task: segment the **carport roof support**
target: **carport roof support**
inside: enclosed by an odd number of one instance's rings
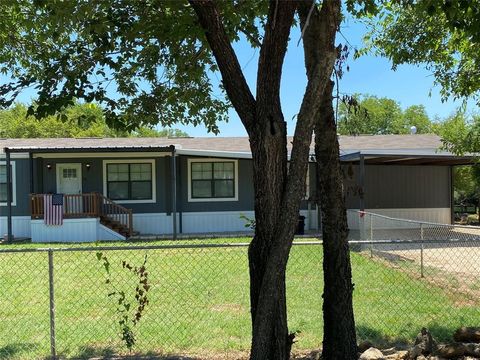
[[[412,149],[400,150],[395,149],[393,150],[364,150],[351,152],[340,155],[340,162],[347,162],[360,163],[362,157],[364,160],[365,164],[390,165],[443,165],[447,166],[458,165],[469,165],[474,164],[477,160],[478,154],[467,154],[463,156],[458,156],[448,152],[442,152],[434,149],[410,150]]]

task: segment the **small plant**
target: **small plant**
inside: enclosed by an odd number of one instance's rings
[[[115,299],[117,304],[116,311],[120,318],[118,322],[120,328],[121,338],[130,352],[137,341],[133,329],[138,323],[142,317],[144,311],[149,302],[147,295],[150,288],[148,281],[148,273],[146,269],[147,255],[145,255],[143,263],[140,267],[135,267],[124,260],[122,263],[122,268],[133,274],[139,279],[135,289],[135,305],[133,305],[133,300],[127,297],[126,292],[118,288],[111,280],[110,263],[107,257],[101,252],[97,252],[97,259],[102,262],[107,275],[105,283],[111,287],[113,291],[108,293],[108,297]]]
[[[245,221],[245,225],[243,225],[247,228],[250,228],[251,230],[255,230],[255,219],[252,219],[243,214],[241,214],[239,215],[240,219],[241,219]]]

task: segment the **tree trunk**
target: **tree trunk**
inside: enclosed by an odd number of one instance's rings
[[[324,319],[323,360],[352,360],[358,358],[352,298],[353,289],[348,240],[348,230],[345,203],[342,188],[342,178],[339,157],[339,147],[332,101],[333,81],[326,88],[315,128],[315,151],[317,162],[317,177],[319,193],[318,201],[322,212],[322,219],[324,258],[323,262],[324,278],[324,303],[323,307]]]
[[[285,269],[280,267],[274,277],[269,290],[264,287],[265,277],[274,274],[266,274],[269,261],[272,261],[272,250],[283,240],[276,238],[275,231],[280,214],[283,190],[287,173],[286,162],[287,157],[286,148],[286,130],[282,119],[274,124],[283,124],[274,131],[268,130],[250,139],[253,161],[253,168],[263,170],[254,172],[255,204],[255,235],[249,247],[250,295],[252,326],[252,344],[251,359],[288,359],[291,345],[288,338],[285,285]],[[259,300],[267,294],[268,299],[263,305],[263,310],[259,309]]]
[[[220,71],[225,89],[248,133],[252,152],[255,195],[255,235],[249,248],[250,290],[252,325],[251,360],[289,360],[293,336],[288,334],[287,320],[285,278],[286,267],[297,222],[301,198],[304,193],[309,154],[315,117],[320,107],[321,96],[331,75],[336,55],[334,41],[340,18],[340,0],[325,0],[319,10],[314,0],[298,1],[286,1],[270,0],[267,20],[259,57],[256,97],[251,93],[227,34],[216,2],[211,0],[189,0],[197,15]],[[297,6],[300,12],[306,55],[307,76],[309,80],[298,116],[292,147],[289,172],[287,176],[287,133],[280,102],[280,83],[284,58]]]

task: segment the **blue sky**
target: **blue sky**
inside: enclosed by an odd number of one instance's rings
[[[364,56],[354,61],[352,55],[349,61],[350,71],[346,72],[340,83],[340,92],[350,94],[359,93],[391,98],[398,101],[402,108],[417,104],[423,104],[426,108],[428,115],[432,118],[437,115],[443,118],[454,112],[462,103],[450,101],[442,103],[438,88],[434,86],[434,77],[425,68],[407,65],[398,67],[396,71],[391,70],[391,64],[388,59],[372,56]],[[296,28],[292,33],[290,44],[285,61],[282,82],[281,97],[284,114],[288,124],[288,131],[289,135],[293,134],[295,123],[292,119],[298,111],[305,87],[306,81],[302,47],[297,45],[300,35]],[[254,51],[243,41],[234,46],[247,79],[252,89],[255,90],[255,80],[258,57],[258,51]],[[361,24],[352,20],[347,20],[342,26],[342,33],[351,45],[358,48],[362,48],[362,37],[367,29]],[[220,136],[246,136],[246,132],[234,110],[230,110],[230,122],[220,124]],[[203,127],[186,127],[179,127],[192,136],[210,136]],[[343,43],[347,42],[342,36],[338,36],[338,42]]]
[[[438,116],[443,118],[453,113],[462,103],[452,101],[442,102],[438,88],[434,86],[434,78],[425,68],[408,65],[398,67],[396,71],[391,70],[391,64],[387,59],[368,55],[355,60],[351,56],[348,62],[350,69],[340,81],[340,93],[350,94],[359,93],[391,98],[399,102],[402,108],[417,104],[423,104],[430,117]],[[300,106],[306,83],[302,44],[297,45],[300,37],[299,29],[293,29],[291,39],[285,61],[281,92],[282,105],[289,135],[293,134],[295,123],[294,117]],[[254,92],[258,57],[258,50],[252,49],[246,41],[240,41],[234,45],[237,55],[250,87]],[[362,37],[366,31],[364,25],[348,18],[342,25],[342,36],[337,36],[338,42],[345,44],[347,39],[349,44],[357,48],[362,48]],[[246,136],[246,133],[234,109],[230,110],[229,123],[219,123],[220,132],[219,136]],[[204,126],[175,126],[185,131],[191,136],[215,136],[208,133]],[[19,96],[18,101],[29,103],[35,95],[30,89]],[[476,110],[473,106],[469,104],[469,110]]]

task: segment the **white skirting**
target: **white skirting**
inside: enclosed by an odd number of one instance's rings
[[[182,233],[197,233],[220,232],[238,232],[251,230],[246,226],[246,220],[241,217],[243,215],[250,219],[254,219],[254,211],[229,211],[227,212],[190,212],[182,214]],[[305,230],[316,229],[317,225],[317,214],[315,210],[302,210],[300,215],[305,216]]]
[[[228,232],[243,232],[251,230],[245,226],[246,222],[241,216],[243,215],[250,219],[254,219],[254,211],[225,211],[223,212],[183,212],[181,215],[177,213],[177,232],[180,233],[180,215],[181,217],[183,234],[217,233]],[[138,213],[133,215],[133,221],[134,231],[138,232],[142,235],[155,235],[172,234],[173,225],[172,216],[165,213]],[[315,209],[309,210],[302,210],[301,215],[305,216],[305,230],[311,229],[313,230],[317,228],[317,213]]]
[[[103,240],[125,240],[125,237],[106,227],[101,224],[100,223],[98,218],[82,218],[80,219],[64,219],[62,226],[56,226],[46,225],[43,220],[31,220],[31,234],[32,242],[91,242]]]
[[[14,237],[31,237],[33,242],[84,242],[102,240],[120,240],[125,238],[100,224],[98,219],[91,218],[79,219],[65,219],[62,227],[46,226],[42,220],[33,220],[28,216],[12,216],[12,228]],[[226,211],[224,212],[182,212],[182,233],[206,233],[241,232],[250,230],[245,226],[245,220],[241,218],[242,213],[246,217],[254,219],[254,211]],[[451,208],[410,208],[408,209],[367,209],[366,211],[394,218],[440,223],[447,224],[451,223]],[[134,230],[142,234],[171,234],[173,229],[172,216],[165,213],[144,213],[142,214],[133,214],[133,220]],[[311,210],[302,210],[301,215],[305,216],[305,230],[317,230],[317,212],[315,208]],[[348,211],[348,223],[351,230],[359,230],[360,218],[356,212]],[[406,224],[401,225],[391,221],[379,220],[374,224],[376,228],[405,228]],[[7,231],[6,217],[0,217],[0,233],[2,237]],[[180,214],[177,214],[177,232],[180,228]]]
[[[147,235],[156,234],[172,234],[173,224],[173,220],[172,215],[168,215],[165,213],[133,213],[133,225],[134,231],[138,232],[141,234],[149,234]],[[177,231],[179,227],[179,215],[177,212]]]
[[[12,234],[17,238],[31,238],[31,226],[30,228],[31,216],[12,216]],[[7,217],[2,216],[0,219],[0,234],[2,238],[7,234]]]
[[[410,220],[444,224],[451,224],[451,208],[405,208],[403,209],[367,209],[364,211],[371,213],[385,216],[397,219],[405,219]],[[374,228],[381,229],[405,228],[412,227],[416,227],[417,225],[404,222],[391,220],[373,216],[372,218]],[[349,209],[355,211],[348,211],[347,215],[349,228],[353,230],[359,230],[361,219],[358,213],[357,214],[358,209]],[[370,221],[369,216],[362,218],[366,221]],[[369,227],[369,224],[364,225]]]
[[[245,226],[247,220],[240,218],[243,215],[250,219],[254,219],[254,211],[228,211],[226,212],[187,212],[182,214],[182,233],[199,233],[222,232],[234,232],[249,231],[250,229]]]

